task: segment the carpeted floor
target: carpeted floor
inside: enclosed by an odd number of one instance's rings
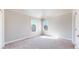
[[[73,45],[71,41],[70,40],[62,39],[52,39],[52,37],[44,36],[37,36],[39,37],[29,38],[31,39],[26,39],[15,42],[8,44],[5,45],[4,49],[73,49]]]

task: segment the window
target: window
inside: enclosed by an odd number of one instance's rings
[[[32,32],[36,32],[36,29],[37,21],[33,19],[31,21],[32,28]]]
[[[36,32],[41,31],[41,29],[45,30],[46,32],[48,29],[48,20],[43,19],[42,22],[42,24],[41,23],[41,22],[36,19],[32,19],[31,22],[31,27],[32,25],[31,29],[32,27],[32,32]],[[43,24],[43,28],[41,28],[41,26]]]
[[[46,30],[47,32],[48,28],[48,21],[47,20],[43,20],[43,22],[44,28],[43,26],[44,30]]]
[[[32,27],[32,31],[35,32],[36,30],[36,25],[33,24]]]

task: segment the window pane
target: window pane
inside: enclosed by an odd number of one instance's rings
[[[48,30],[48,21],[46,20],[43,21],[44,26],[44,30]]]
[[[35,32],[36,30],[36,25],[33,24],[32,27],[32,31]]]
[[[32,27],[32,32],[36,32],[36,27],[37,23],[36,20],[32,19],[31,21]]]

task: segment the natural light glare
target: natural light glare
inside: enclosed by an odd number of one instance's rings
[[[52,39],[58,39],[60,37],[56,36],[40,36],[40,38]]]

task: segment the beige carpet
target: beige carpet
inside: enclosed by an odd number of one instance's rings
[[[26,39],[15,42],[5,45],[4,49],[73,49],[73,45],[71,41],[70,40],[62,39],[53,39],[52,37],[42,36],[37,36],[39,37],[29,38],[31,39]]]

